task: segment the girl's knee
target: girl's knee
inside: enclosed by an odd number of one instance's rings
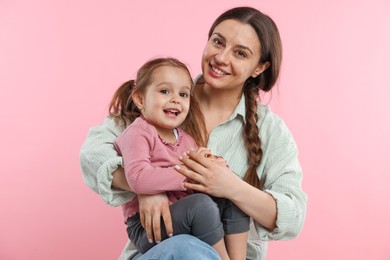
[[[202,209],[209,208],[218,209],[216,204],[208,195],[201,193],[196,193],[189,196],[188,197],[189,200],[192,206],[196,208]]]

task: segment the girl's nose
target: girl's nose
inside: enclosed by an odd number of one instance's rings
[[[177,96],[177,95],[174,94],[171,98],[170,102],[175,104],[179,104],[180,102]]]

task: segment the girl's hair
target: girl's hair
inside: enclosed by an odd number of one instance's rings
[[[244,180],[255,187],[262,189],[263,184],[257,175],[256,169],[261,161],[263,152],[261,148],[261,141],[259,135],[259,129],[256,124],[259,118],[257,111],[257,101],[260,89],[265,92],[270,91],[276,82],[280,71],[282,56],[282,46],[278,28],[272,19],[258,10],[250,7],[238,7],[229,10],[220,15],[211,26],[208,36],[210,38],[215,28],[222,22],[229,19],[233,19],[245,24],[250,25],[257,33],[260,43],[260,57],[259,64],[263,64],[269,62],[270,66],[258,76],[255,78],[250,77],[246,81],[243,88],[246,102],[246,121],[244,129],[244,136],[247,149],[249,165]]]
[[[132,98],[132,94],[136,92],[143,94],[145,93],[146,89],[153,81],[153,74],[156,69],[163,66],[168,66],[182,69],[187,72],[190,80],[192,82],[191,75],[186,65],[174,58],[167,57],[169,58],[159,58],[148,61],[138,70],[136,80],[130,80],[122,84],[115,92],[109,105],[109,116],[113,118],[116,124],[125,128],[133,122],[137,117],[141,116],[141,112],[135,104]],[[184,130],[194,138],[198,146],[206,146],[206,129],[203,115],[196,99],[191,92],[190,99],[190,105],[188,114],[181,126]]]

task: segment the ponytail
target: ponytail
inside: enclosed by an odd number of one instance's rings
[[[130,124],[138,117],[142,114],[134,103],[131,97],[132,92],[135,85],[134,80],[129,80],[121,85],[116,91],[113,96],[109,105],[109,116],[114,119],[115,123],[125,128]]]

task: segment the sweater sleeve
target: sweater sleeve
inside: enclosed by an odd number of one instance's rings
[[[143,194],[152,195],[168,191],[182,191],[186,190],[183,185],[185,177],[177,172],[173,167],[176,164],[172,158],[170,158],[168,153],[162,153],[157,151],[163,151],[168,149],[159,139],[157,133],[144,125],[136,124],[131,124],[117,139],[115,143],[118,150],[123,155],[124,166],[126,177],[130,187],[136,194]]]
[[[110,118],[106,118],[103,124],[91,128],[88,133],[87,137],[82,146],[80,152],[80,162],[84,183],[95,192],[108,204],[112,206],[116,206],[124,204],[133,199],[135,195],[132,193],[112,188],[112,173],[120,166],[122,166],[122,158],[115,149],[114,142],[123,129],[115,125],[114,120]]]
[[[301,184],[302,182],[302,171],[298,159],[298,152],[296,144],[290,132],[285,124],[278,116],[271,114],[267,114],[261,129],[265,129],[266,133],[263,133],[262,140],[264,140],[263,157],[264,163],[262,163],[263,170],[264,191],[272,195],[276,202],[277,206],[277,215],[276,228],[271,232],[260,225],[256,223],[256,227],[261,239],[266,240],[291,239],[297,236],[302,230],[306,213],[307,195],[303,192]]]

